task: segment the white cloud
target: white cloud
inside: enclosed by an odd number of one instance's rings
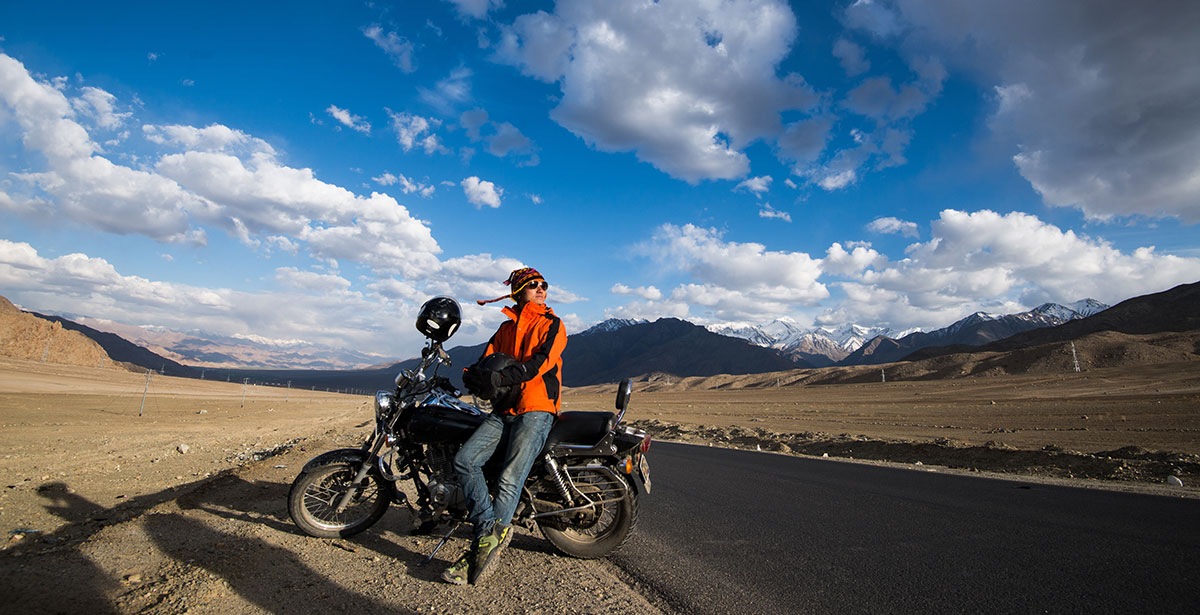
[[[363,117],[355,115],[348,111],[331,104],[326,110],[329,115],[345,126],[362,133],[369,134],[371,129],[370,125]]]
[[[636,296],[649,301],[655,301],[662,298],[662,294],[660,290],[653,286],[649,286],[632,288],[623,284],[617,283],[612,286],[610,290],[613,294],[627,296]]]
[[[863,48],[855,43],[844,38],[839,38],[835,43],[832,52],[834,56],[838,59],[842,67],[846,72],[848,76],[854,77],[870,70],[870,63],[865,57],[865,52]]]
[[[461,185],[469,202],[479,208],[486,206],[494,208],[500,207],[503,190],[496,187],[493,182],[482,180],[475,176],[471,176],[462,180]]]
[[[820,187],[828,191],[832,191],[840,189],[850,185],[856,181],[857,175],[856,171],[852,169],[848,169],[838,172],[832,172],[820,178],[817,183]]]
[[[814,305],[828,296],[828,290],[816,280],[821,274],[820,261],[798,252],[769,251],[762,244],[725,241],[717,230],[688,225],[663,224],[650,241],[639,250],[653,259],[661,271],[685,273],[693,282],[678,285],[666,298],[641,304],[635,311],[644,316],[650,309],[663,309],[662,314],[691,313],[693,319],[754,320],[788,312],[798,305]],[[688,305],[701,308],[698,314],[686,309]]]
[[[858,3],[846,12],[851,24],[886,37],[909,55],[938,56],[996,94],[996,112],[989,123],[998,135],[1014,146],[1013,164],[1049,205],[1077,208],[1090,218],[1137,215],[1178,217],[1188,223],[1200,222],[1200,165],[1195,154],[1200,148],[1200,72],[1180,69],[1175,59],[1200,57],[1200,41],[1193,26],[1200,15],[1200,5],[1193,3],[1131,3],[1118,0],[1097,0],[1084,12],[1068,2],[966,3],[950,7],[909,0],[885,3]]]
[[[520,166],[535,166],[539,161],[534,143],[510,123],[489,121],[487,110],[475,109],[460,114],[460,125],[464,128],[469,139],[474,142],[486,140],[489,153],[497,157],[504,157],[512,154],[523,158]]]
[[[133,114],[129,112],[119,112],[115,111],[116,97],[108,92],[94,87],[82,87],[81,96],[71,101],[75,110],[92,119],[100,128],[113,129],[120,127]]]
[[[182,125],[142,125],[143,134],[148,141],[161,145],[168,145],[186,149],[212,152],[229,151],[242,151],[275,154],[274,149],[268,144],[241,131],[217,124],[212,124],[204,128]]]
[[[455,5],[459,14],[464,17],[470,17],[476,19],[484,19],[490,10],[496,9],[504,6],[504,0],[443,0]]]
[[[397,141],[406,152],[418,146],[425,150],[427,154],[438,153],[445,153],[445,148],[441,146],[437,137],[432,131],[442,123],[435,118],[428,118],[403,112],[397,113],[388,108],[387,112],[391,120],[392,127],[397,134]]]
[[[411,73],[415,71],[413,57],[414,47],[412,43],[395,32],[384,32],[381,26],[375,24],[362,29],[364,35],[372,41],[389,56],[393,63],[405,73]]]
[[[302,271],[293,267],[276,268],[276,280],[285,286],[315,293],[341,292],[349,289],[351,285],[350,281],[335,274],[326,274],[310,271]]]
[[[634,151],[639,158],[676,177],[695,183],[703,179],[734,179],[745,175],[750,167],[743,149],[757,139],[773,139],[781,130],[780,112],[793,109],[806,109],[816,103],[816,96],[798,75],[777,76],[774,69],[788,53],[796,32],[795,18],[786,4],[771,0],[736,3],[710,1],[645,3],[635,0],[558,4],[553,15],[540,12],[519,16],[511,26],[503,27],[496,57],[543,81],[558,83],[563,93],[559,104],[552,112],[553,119],[601,151]]]
[[[781,211],[774,208],[768,203],[765,203],[758,213],[759,217],[770,219],[778,219],[791,223],[792,219],[789,213],[785,211]]]
[[[423,184],[414,181],[402,174],[398,175],[394,175],[389,172],[385,172],[380,176],[371,179],[381,185],[386,186],[399,185],[401,190],[405,194],[417,193],[421,196],[427,198],[433,194],[436,188],[432,185]]]
[[[735,186],[734,191],[744,189],[755,194],[757,197],[761,198],[762,194],[768,192],[773,179],[771,176],[759,176],[757,177],[752,177],[741,182]]]
[[[945,210],[931,225],[931,240],[908,246],[905,259],[892,263],[875,262],[852,282],[839,284],[847,294],[847,300],[822,318],[826,321],[878,322],[898,327],[919,326],[940,328],[974,311],[1021,311],[1048,301],[1066,303],[1089,297],[1110,303],[1200,280],[1200,259],[1157,254],[1153,247],[1142,247],[1125,254],[1103,241],[1064,231],[1029,214],[1015,212],[1003,215],[987,210],[972,212]]]
[[[882,217],[874,220],[866,226],[867,230],[877,233],[890,234],[900,234],[904,236],[914,237],[918,237],[918,228],[916,223],[906,221],[893,217]]]
[[[867,245],[860,245],[852,246],[849,252],[840,243],[834,242],[827,251],[827,256],[820,262],[823,273],[838,275],[851,275],[856,274],[869,267],[878,267],[886,265],[888,259]]]
[[[471,88],[470,79],[474,73],[470,69],[463,67],[455,69],[445,78],[437,82],[433,89],[417,87],[417,91],[420,99],[445,115],[452,115],[456,105],[469,101],[471,94]]]

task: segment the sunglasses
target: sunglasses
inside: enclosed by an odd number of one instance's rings
[[[549,284],[543,280],[544,281],[540,281],[536,280],[528,283],[525,288],[536,290],[538,289],[547,290],[549,289]]]

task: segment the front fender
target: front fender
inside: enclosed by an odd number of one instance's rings
[[[329,451],[321,454],[308,461],[303,468],[301,472],[305,472],[315,467],[337,463],[356,463],[360,464],[369,459],[370,452],[359,449],[346,448]]]
[[[351,448],[331,450],[321,454],[308,461],[302,469],[301,474],[319,466],[347,463],[358,467],[363,463],[371,460],[370,453],[361,449]],[[394,482],[381,477],[378,468],[373,462],[370,472],[378,479],[378,483],[390,501],[397,501],[397,492]]]

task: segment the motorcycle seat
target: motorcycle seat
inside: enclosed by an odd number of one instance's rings
[[[559,413],[555,422],[547,438],[542,454],[546,453],[553,447],[560,444],[565,444],[593,446],[615,427],[616,415],[610,412],[594,412],[572,411]]]

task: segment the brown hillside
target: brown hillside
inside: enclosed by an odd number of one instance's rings
[[[117,367],[104,350],[95,342],[80,333],[64,329],[59,323],[45,320],[21,311],[5,298],[0,296],[0,356],[34,361],[90,367]]]
[[[1004,352],[968,352],[944,355],[915,361],[862,366],[850,366],[795,370],[737,376],[724,375],[683,378],[657,373],[635,378],[635,389],[643,391],[671,391],[757,388],[796,385],[841,384],[880,382],[885,376],[888,382],[1032,374],[1065,374],[1075,372],[1070,341],[1061,341]],[[1105,331],[1089,334],[1073,341],[1081,370],[1143,366],[1200,361],[1200,330],[1178,333],[1173,332],[1142,335]],[[573,390],[589,392],[592,386]]]

